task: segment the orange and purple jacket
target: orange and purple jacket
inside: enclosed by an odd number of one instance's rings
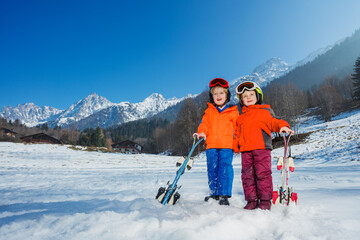
[[[247,106],[243,106],[242,110],[242,114],[237,118],[236,125],[235,139],[233,148],[235,152],[242,152],[255,150],[260,149],[268,149],[272,150],[271,132],[279,132],[281,128],[286,126],[289,127],[289,125],[286,121],[273,117],[271,113],[272,111],[269,105],[260,105],[256,104],[256,105]]]
[[[205,111],[204,115],[200,124],[198,128],[198,133],[204,132],[206,136],[206,149],[217,148],[223,148],[232,149],[235,136],[236,119],[239,115],[237,106],[230,106],[222,111],[221,112],[212,104],[208,102],[208,107]]]

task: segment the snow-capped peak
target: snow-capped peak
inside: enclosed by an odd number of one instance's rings
[[[92,93],[92,94],[72,105],[68,108],[62,113],[61,113],[57,122],[58,125],[64,125],[72,123],[70,122],[78,121],[91,115],[101,110],[111,106],[115,104],[109,101],[105,98],[96,94],[97,93]]]
[[[27,103],[23,105],[19,105],[15,108],[11,107],[3,107],[0,116],[13,121],[17,119],[28,126],[34,126],[47,122],[51,126],[68,126],[98,113],[107,121],[113,116],[106,116],[106,110],[103,114],[102,110],[111,109],[115,109],[120,114],[113,114],[116,116],[121,116],[121,119],[117,119],[112,122],[120,123],[127,122],[152,116],[176,104],[182,100],[174,97],[170,99],[165,99],[164,96],[158,93],[153,93],[141,102],[137,103],[124,102],[118,103],[113,103],[101,96],[95,93],[93,93],[64,110],[60,110],[46,106],[41,108],[33,103]],[[105,123],[103,127],[107,126]]]
[[[174,105],[181,101],[180,99],[174,98],[169,99],[165,99],[164,96],[158,93],[154,93],[142,101],[143,102],[133,104],[133,105],[141,115],[142,116],[146,117],[154,115],[168,108],[169,107]]]
[[[165,98],[163,97],[164,96],[158,93],[154,93],[152,94],[148,97],[144,99],[142,103],[147,103],[151,104],[155,102],[158,102],[165,101]]]
[[[32,103],[19,104],[15,107],[10,106],[6,107],[3,107],[0,113],[0,117],[2,117],[6,119],[14,121],[18,119],[22,124],[25,124],[30,127],[36,126],[36,125],[47,122],[51,117],[61,112],[61,110],[52,107],[46,106],[40,107],[31,102]]]
[[[275,76],[276,76],[280,73],[284,72],[285,71],[289,68],[289,64],[279,58],[271,58],[263,64],[260,65],[254,69],[253,73],[256,74],[256,73],[263,76],[267,79],[271,79]]]
[[[230,85],[231,88],[235,88],[240,82],[247,81],[253,81],[260,85],[260,87],[264,87],[265,86],[274,79],[286,73],[289,69],[289,64],[279,58],[272,58],[260,65],[255,68],[252,74],[243,76],[232,81]]]

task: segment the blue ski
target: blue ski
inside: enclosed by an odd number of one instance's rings
[[[156,198],[160,203],[164,205],[169,204],[174,205],[180,197],[180,194],[175,191],[181,187],[177,187],[177,183],[181,176],[184,172],[186,167],[187,167],[188,163],[193,152],[198,145],[203,139],[202,137],[198,142],[195,143],[195,137],[194,139],[193,145],[190,151],[188,156],[181,165],[177,173],[175,178],[171,184],[167,183],[167,188],[164,187],[160,187],[156,196]]]

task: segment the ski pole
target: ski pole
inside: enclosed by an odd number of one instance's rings
[[[289,175],[289,161],[287,156],[288,146],[289,148],[289,143],[291,135],[290,134],[288,138],[287,139],[284,133],[283,137],[284,141],[284,163],[283,161],[284,166],[283,171],[286,171],[286,187],[284,191],[285,195],[286,204],[288,205],[289,203],[289,189],[288,185]],[[284,178],[283,180],[283,185],[284,183]]]

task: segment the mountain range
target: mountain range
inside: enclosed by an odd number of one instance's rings
[[[166,99],[160,94],[155,93],[146,98],[144,101],[137,103],[124,102],[118,103],[113,103],[105,98],[94,93],[93,93],[64,110],[60,110],[49,106],[40,107],[32,103],[28,103],[14,107],[3,107],[0,113],[0,117],[14,121],[17,119],[22,123],[30,127],[36,126],[40,124],[46,124],[50,127],[61,126],[61,127],[70,128],[74,125],[79,129],[90,128],[99,126],[106,127],[153,116],[178,103],[184,99],[171,98],[173,99]]]
[[[160,114],[171,120],[175,118],[176,113],[182,101],[189,97],[195,98],[197,96],[188,96],[178,99],[177,98],[165,99],[160,93],[154,93],[141,102],[137,103],[124,102],[118,103],[113,103],[103,97],[93,93],[64,110],[60,110],[49,106],[40,107],[32,103],[28,103],[14,107],[10,106],[1,108],[0,117],[14,121],[17,119],[22,123],[30,127],[45,123],[50,127],[60,126],[64,128],[72,128],[74,125],[77,129],[94,128],[98,126],[103,128],[121,124],[127,122],[156,116]],[[302,76],[306,75],[303,69],[309,69],[310,73],[318,72],[314,70],[314,65],[320,68],[319,62],[334,62],[343,61],[347,62],[346,68],[338,62],[339,67],[335,69],[342,74],[351,74],[352,65],[360,54],[360,29],[350,37],[340,41],[331,46],[325,47],[311,53],[305,58],[294,64],[289,64],[279,58],[272,58],[255,68],[252,73],[235,79],[230,82],[230,90],[233,94],[237,85],[243,81],[254,81],[258,83],[260,87],[264,87],[272,81],[287,82],[291,81],[290,76],[297,76],[299,71],[302,72]],[[301,78],[293,82],[297,85],[303,86],[304,79]],[[323,81],[326,73],[318,75],[317,81]],[[237,103],[236,95],[232,94],[231,103]],[[352,48],[358,52],[350,54],[343,54],[349,52]],[[333,60],[337,55],[341,55],[343,59]],[[333,66],[329,71],[334,74]],[[351,46],[357,42],[357,48]],[[344,60],[344,55],[351,56]],[[313,78],[311,84],[317,83]]]
[[[180,108],[176,104],[181,103],[186,97],[197,97],[195,96],[187,96],[180,99],[175,98],[169,99],[165,99],[161,94],[155,93],[146,98],[144,101],[137,103],[124,102],[118,103],[113,103],[105,98],[93,93],[64,110],[60,110],[49,106],[40,107],[32,103],[28,103],[14,107],[3,107],[0,113],[0,117],[14,121],[18,119],[24,124],[31,127],[46,123],[50,127],[59,126],[65,128],[70,128],[74,125],[77,129],[94,128],[98,126],[103,127],[108,127],[121,124],[127,122],[152,117],[167,110]],[[252,74],[233,80],[230,84],[231,91],[234,92],[236,87],[240,81],[249,80],[257,82],[263,87],[274,78],[283,74],[290,69],[289,65],[285,62],[278,58],[272,58],[263,64],[255,68]],[[238,101],[234,93],[232,96],[232,102]],[[174,110],[170,115],[174,115],[178,110]],[[170,120],[174,120],[174,116],[169,116]]]

